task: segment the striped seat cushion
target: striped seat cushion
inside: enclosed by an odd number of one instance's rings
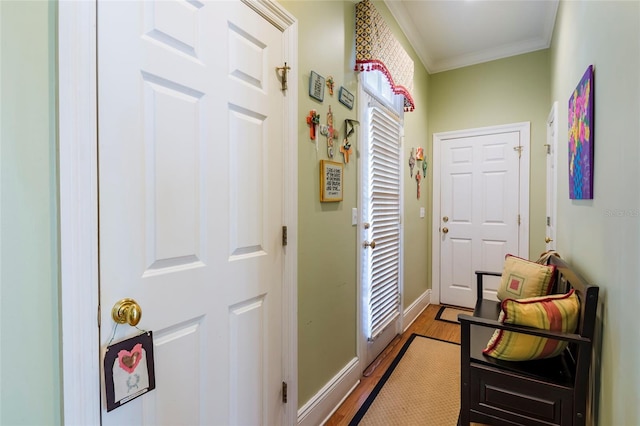
[[[580,308],[580,301],[572,289],[570,293],[521,299],[505,299],[501,305],[500,322],[508,324],[514,324],[554,331],[572,333],[576,330]],[[499,359],[513,361],[519,361],[549,358],[559,355],[568,346],[566,342],[502,330],[496,330],[483,352],[486,355]]]

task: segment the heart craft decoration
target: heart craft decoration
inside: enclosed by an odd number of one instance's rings
[[[121,368],[130,374],[133,373],[140,362],[142,358],[142,343],[137,343],[130,352],[124,349],[118,352],[118,360],[120,368]]]

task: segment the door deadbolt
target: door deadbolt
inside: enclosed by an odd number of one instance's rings
[[[445,223],[449,221],[449,220],[448,216],[444,216],[442,219]]]

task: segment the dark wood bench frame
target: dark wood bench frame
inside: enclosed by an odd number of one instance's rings
[[[552,293],[567,293],[573,287],[581,302],[581,312],[576,333],[561,333],[508,324],[502,324],[497,321],[500,310],[500,302],[483,299],[483,280],[485,276],[500,276],[500,273],[477,271],[477,300],[473,316],[462,314],[458,316],[461,326],[461,408],[459,424],[466,426],[472,421],[494,425],[585,425],[589,404],[589,382],[598,300],[599,287],[589,284],[563,260],[556,256],[550,256],[549,263],[557,267]],[[501,329],[570,342],[568,348],[560,356],[550,359],[516,362],[499,360],[483,355],[482,352],[495,329]]]

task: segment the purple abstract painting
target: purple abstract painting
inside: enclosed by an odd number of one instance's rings
[[[593,199],[594,133],[594,81],[593,66],[590,64],[573,93],[568,104],[569,163],[569,190],[571,199]]]

